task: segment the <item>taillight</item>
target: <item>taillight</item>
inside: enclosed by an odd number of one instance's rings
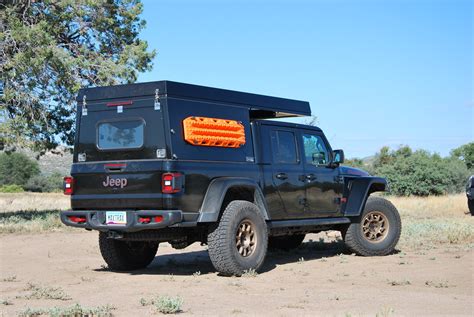
[[[73,222],[76,223],[80,224],[85,223],[87,222],[85,221],[87,221],[85,216],[68,216],[68,219]]]
[[[66,176],[65,178],[64,176],[63,188],[64,186],[64,194],[67,195],[72,195],[74,191],[74,178],[70,176]]]
[[[180,192],[183,186],[183,175],[180,173],[164,173],[162,176],[162,193],[169,194]]]
[[[157,215],[159,216],[141,216],[138,218],[138,222],[142,224],[148,224],[153,222],[155,223],[159,223],[163,221],[163,216],[161,215]]]

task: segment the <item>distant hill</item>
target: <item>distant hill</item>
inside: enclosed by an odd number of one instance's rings
[[[18,150],[25,154],[32,159],[37,161],[39,165],[42,174],[49,175],[55,172],[59,173],[62,175],[69,175],[72,163],[73,157],[71,153],[67,147],[60,146],[55,149],[48,152],[38,158],[38,155],[39,154],[27,149]]]

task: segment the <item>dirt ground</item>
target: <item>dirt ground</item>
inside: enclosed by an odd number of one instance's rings
[[[147,269],[129,273],[116,273],[108,271],[99,253],[96,232],[77,231],[40,234],[13,234],[0,236],[1,286],[0,300],[9,300],[9,305],[1,304],[2,316],[15,316],[27,308],[46,308],[56,306],[70,306],[77,302],[87,307],[109,304],[117,308],[112,312],[116,316],[133,316],[155,314],[150,306],[141,306],[140,299],[160,295],[180,296],[184,301],[181,315],[218,315],[222,316],[257,315],[287,316],[292,315],[356,316],[361,315],[383,316],[394,315],[461,315],[472,316],[474,312],[473,281],[474,252],[472,247],[448,246],[422,251],[401,251],[390,256],[366,258],[341,253],[341,244],[329,242],[333,234],[308,235],[302,247],[290,253],[269,253],[263,271],[256,277],[221,277],[214,272],[205,247],[195,244],[183,250],[174,250],[167,244],[162,244],[154,261]],[[60,287],[70,296],[71,300],[25,299],[27,282],[52,287]],[[327,242],[318,242],[322,236]]]

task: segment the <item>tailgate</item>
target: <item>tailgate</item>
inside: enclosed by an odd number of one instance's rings
[[[163,164],[160,160],[148,161],[129,161],[105,162],[77,163],[73,164],[71,175],[74,177],[74,195],[71,196],[71,204],[73,209],[92,209],[96,210],[105,209],[114,209],[118,210],[129,209],[163,209],[163,203],[161,189],[161,183]]]

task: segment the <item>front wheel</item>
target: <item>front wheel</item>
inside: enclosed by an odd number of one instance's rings
[[[147,267],[153,260],[156,254],[158,247],[158,243],[154,242],[138,241],[124,241],[108,238],[106,232],[99,232],[99,247],[103,258],[108,265],[109,269],[116,271],[125,271],[141,269]]]
[[[348,248],[353,252],[359,255],[366,256],[380,256],[392,253],[399,239],[401,232],[401,222],[399,214],[394,205],[386,199],[378,197],[369,197],[359,221],[350,224],[344,236],[344,240]]]
[[[216,270],[225,275],[235,275],[240,276],[247,270],[253,269],[258,270],[264,262],[267,250],[268,237],[266,223],[257,206],[247,201],[236,200],[229,203],[224,211],[218,224],[209,229],[208,242],[209,255],[212,263]]]
[[[469,199],[468,197],[468,205],[469,211],[472,216],[474,216],[474,199]]]

